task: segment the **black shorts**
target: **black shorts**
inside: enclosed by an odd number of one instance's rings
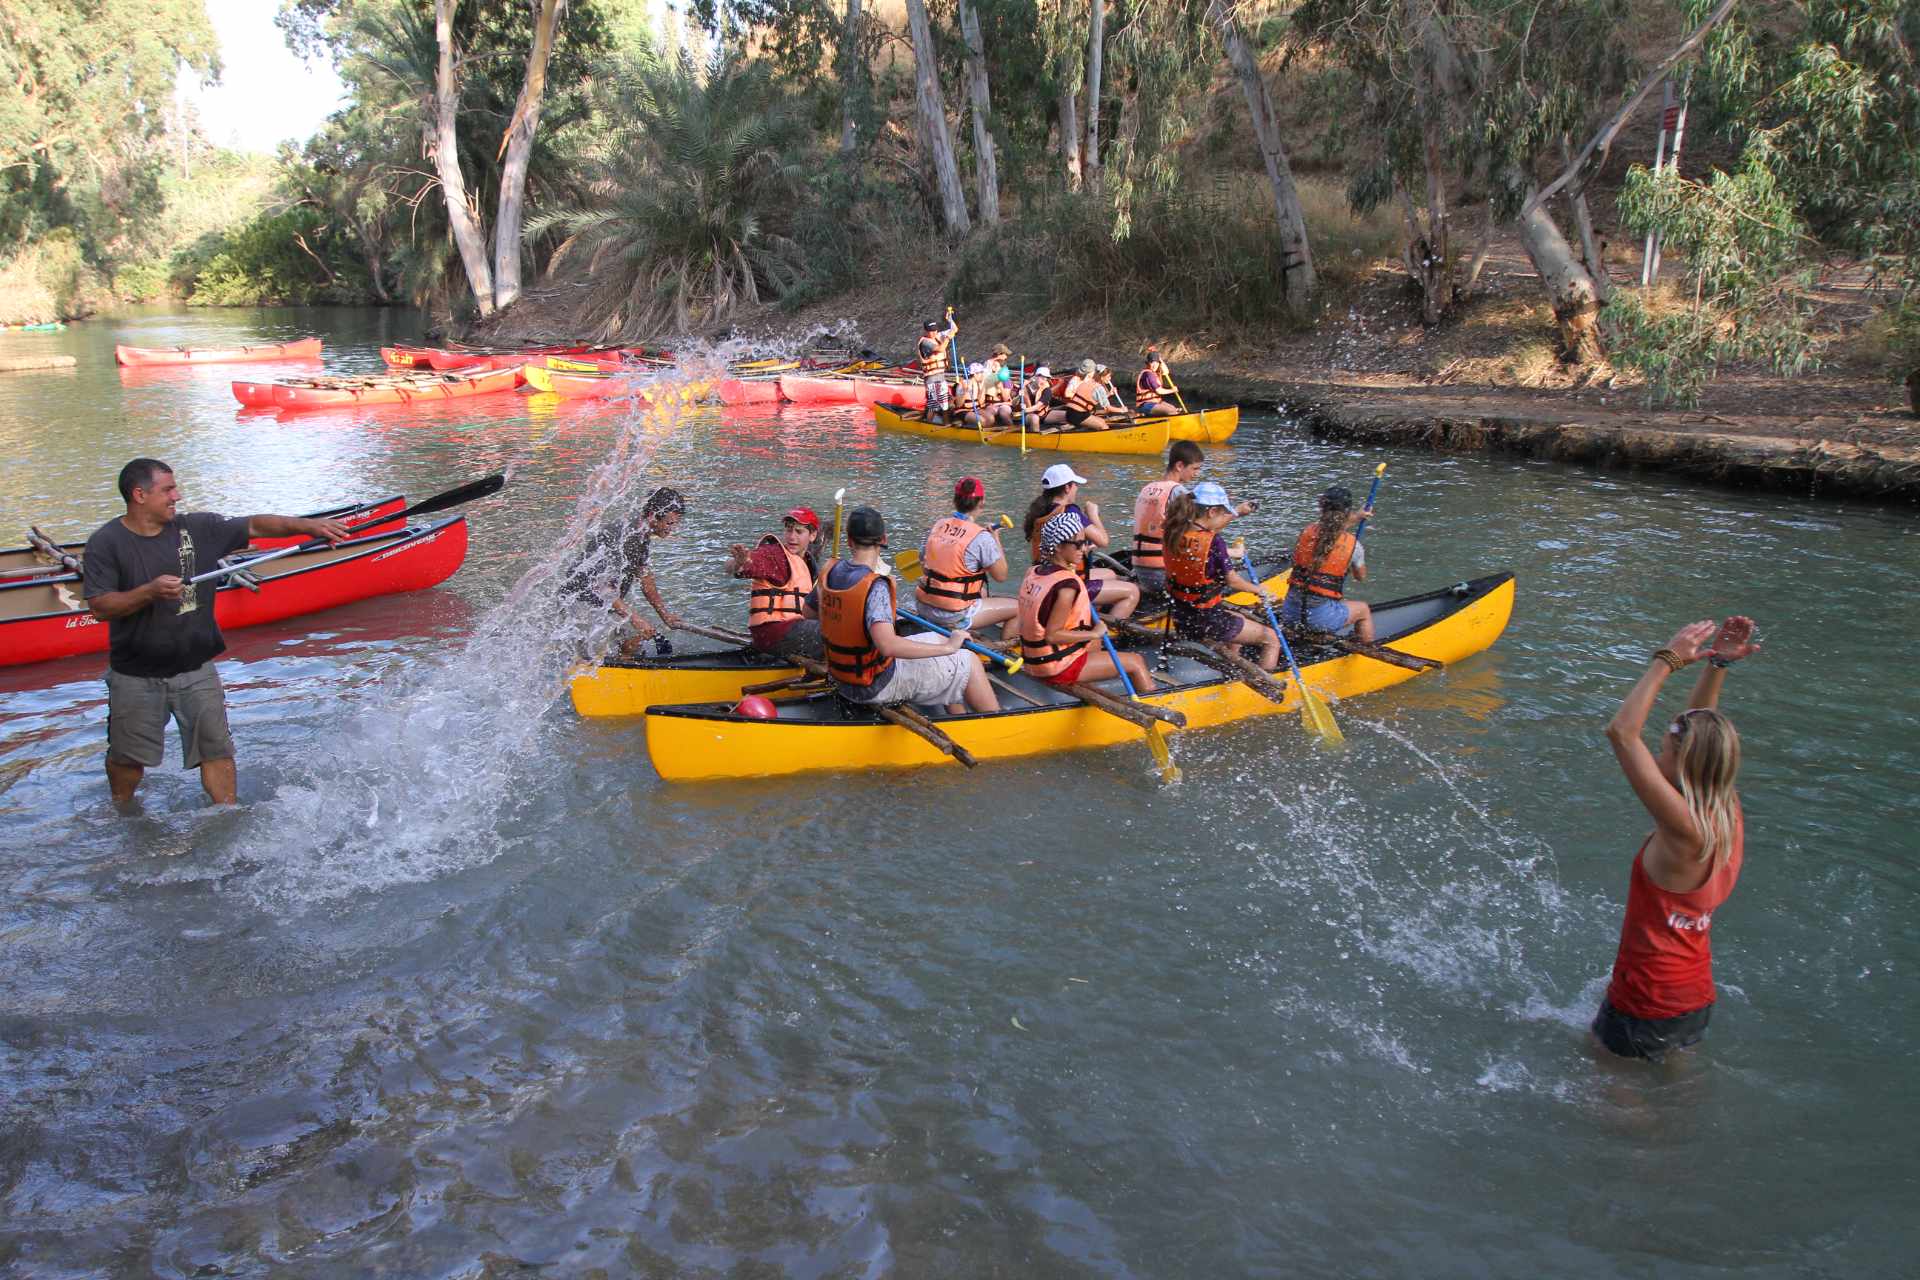
[[[1626,1015],[1604,1000],[1592,1026],[1593,1033],[1610,1052],[1623,1057],[1643,1059],[1657,1063],[1671,1050],[1693,1046],[1703,1038],[1711,1017],[1712,1005],[1670,1018],[1650,1020]]]

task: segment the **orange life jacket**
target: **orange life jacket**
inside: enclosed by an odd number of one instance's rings
[[[1103,403],[1103,395],[1097,379],[1091,377],[1083,378],[1077,376],[1069,380],[1065,392],[1065,397],[1070,408],[1087,412],[1097,412]]]
[[[1048,564],[1030,569],[1022,581],[1017,598],[1019,634],[1026,673],[1043,678],[1057,674],[1068,668],[1093,642],[1087,639],[1057,644],[1046,640],[1047,620],[1041,613],[1050,592],[1062,582],[1072,583],[1072,609],[1068,625],[1072,629],[1089,629],[1092,625],[1091,605],[1085,585],[1071,569]]]
[[[1196,609],[1209,609],[1218,605],[1224,593],[1224,579],[1213,577],[1208,571],[1208,562],[1214,534],[1199,526],[1189,528],[1173,545],[1166,547],[1167,592],[1177,600]]]
[[[1316,523],[1303,530],[1296,543],[1293,555],[1290,587],[1304,587],[1308,592],[1331,599],[1343,599],[1344,583],[1357,543],[1353,533],[1344,531],[1335,538],[1327,554],[1316,564],[1311,559],[1319,528]]]
[[[1134,569],[1164,570],[1165,565],[1162,535],[1167,507],[1173,491],[1178,485],[1177,481],[1162,480],[1150,483],[1143,488],[1137,499],[1134,516],[1134,552],[1132,561]]]
[[[924,575],[916,587],[916,598],[931,607],[951,612],[963,611],[985,595],[987,575],[984,571],[970,573],[965,567],[965,553],[975,538],[985,530],[985,526],[956,515],[937,521],[928,534],[922,566]]]
[[[781,545],[789,566],[789,576],[786,584],[777,584],[765,579],[752,579],[750,589],[748,622],[751,627],[803,618],[803,602],[813,586],[813,575],[805,560]],[[779,544],[779,538],[768,534],[759,545]]]
[[[943,373],[947,370],[949,362],[950,338],[946,336],[932,336],[921,339],[922,344],[933,343],[933,350],[931,354],[926,353],[923,345],[917,361],[924,375],[930,376]]]
[[[829,564],[819,578],[819,614],[827,664],[832,678],[843,685],[868,688],[892,665],[893,659],[882,654],[873,643],[864,618],[869,596],[881,575],[870,571],[850,587],[836,590],[829,585],[831,572],[837,561]]]
[[[1168,399],[1173,389],[1170,378],[1150,364],[1136,376],[1136,407],[1143,407]],[[1157,390],[1147,387],[1146,380],[1150,373],[1160,378],[1162,384]]]

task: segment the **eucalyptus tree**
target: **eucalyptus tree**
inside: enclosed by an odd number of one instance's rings
[[[157,195],[158,142],[164,133],[178,74],[183,70],[205,78],[218,72],[217,42],[202,0],[0,0],[0,231],[0,251],[54,223],[71,223],[88,208],[98,215],[81,228],[84,238],[109,241]]]
[[[964,237],[971,229],[971,222],[955,159],[953,142],[940,83],[940,67],[925,0],[905,0],[915,67],[916,99],[920,133],[929,150],[929,159],[938,189],[944,225],[950,234]]]
[[[1551,6],[1514,6],[1502,0],[1306,0],[1294,17],[1302,40],[1329,53],[1354,78],[1356,108],[1340,129],[1352,164],[1351,199],[1363,210],[1392,200],[1400,206],[1408,228],[1407,267],[1422,290],[1424,319],[1436,323],[1472,285],[1495,222],[1511,223],[1543,284],[1569,360],[1592,361],[1602,354],[1598,316],[1609,289],[1584,194],[1618,132],[1664,76],[1697,52],[1713,27],[1724,21],[1737,0],[1722,0],[1645,75],[1630,44],[1647,12],[1624,0],[1575,0]],[[1480,189],[1489,203],[1475,254],[1466,259],[1452,225],[1462,190]],[[1577,233],[1571,239],[1554,212],[1554,200],[1564,201]],[[1542,183],[1542,170],[1559,175]]]
[[[1275,204],[1282,255],[1282,285],[1290,311],[1303,315],[1313,302],[1317,281],[1304,215],[1287,150],[1257,56],[1240,21],[1241,4],[1231,0],[1209,0],[1208,16],[1215,26],[1230,65],[1246,100],[1252,127]]]
[[[1652,397],[1693,401],[1720,362],[1733,357],[1765,360],[1781,373],[1797,373],[1818,357],[1811,290],[1819,260],[1832,250],[1861,262],[1888,310],[1895,378],[1907,378],[1920,398],[1920,67],[1920,7],[1888,0],[1750,0],[1706,41],[1704,63],[1692,80],[1696,127],[1718,135],[1735,150],[1736,162],[1693,178],[1634,167],[1618,201],[1623,219],[1636,232],[1657,229],[1680,262],[1690,304],[1680,311],[1655,311],[1629,292],[1617,295],[1603,317],[1618,359],[1645,370]]]

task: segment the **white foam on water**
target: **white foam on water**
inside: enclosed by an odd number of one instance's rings
[[[685,412],[685,397],[669,394],[690,377],[684,373],[649,379],[654,408],[638,400],[559,535],[499,604],[482,616],[469,637],[439,660],[404,668],[378,684],[324,739],[324,752],[253,813],[257,834],[242,842],[257,870],[243,879],[243,891],[270,911],[287,912],[485,865],[511,846],[498,832],[542,785],[540,775],[553,727],[548,713],[564,699],[570,671],[609,652],[621,622],[603,605],[559,597],[557,587],[576,568],[596,581],[614,577],[617,539],[593,540],[596,531],[634,517],[653,486],[647,475],[656,445]]]

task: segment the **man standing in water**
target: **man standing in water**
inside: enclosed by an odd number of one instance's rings
[[[117,482],[127,513],[96,530],[87,541],[83,560],[83,593],[93,616],[109,626],[108,745],[105,767],[114,802],[129,803],[147,770],[163,763],[165,727],[170,716],[178,725],[185,767],[199,769],[204,790],[216,804],[236,804],[237,775],[221,680],[212,660],[226,648],[213,608],[217,582],[195,584],[190,580],[246,546],[251,537],[311,537],[337,543],[350,533],[336,520],[266,515],[230,518],[208,513],[177,514],[180,491],[172,469],[159,460],[138,457],[123,468]]]
[[[637,581],[646,600],[668,629],[679,627],[682,620],[664,604],[649,566],[651,540],[670,536],[683,518],[685,506],[682,494],[672,487],[661,487],[649,495],[637,516],[628,517],[625,523],[610,519],[592,534],[586,551],[570,568],[559,589],[564,598],[586,601],[605,601],[609,598],[596,589],[611,582],[609,609],[631,627],[634,633],[621,642],[622,653],[633,654],[642,643],[659,635],[658,629],[636,614],[626,599]]]

